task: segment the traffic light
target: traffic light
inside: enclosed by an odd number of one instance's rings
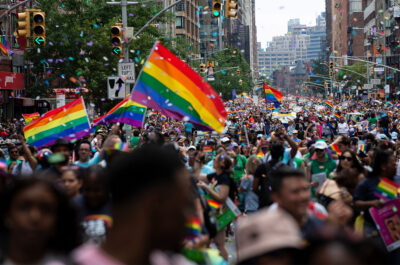
[[[372,65],[370,68],[370,74],[373,75],[374,75],[374,68]]]
[[[41,11],[36,11],[38,12],[33,12],[33,40],[34,44],[40,46],[44,46],[46,42],[46,37],[45,18],[45,13]]]
[[[111,31],[112,37],[111,41],[112,45],[112,53],[120,57],[123,57],[122,41],[123,39],[123,33],[122,29],[123,25],[124,24],[118,23],[113,26],[112,25]]]
[[[237,18],[238,10],[238,6],[236,0],[226,0],[225,9],[225,17],[228,18]]]
[[[205,74],[206,66],[205,64],[201,63],[200,66],[200,74],[203,75]]]
[[[221,15],[221,0],[213,0],[212,9],[212,16],[215,17],[220,17]]]
[[[18,13],[18,35],[21,36],[29,38],[30,36],[30,14],[28,11],[24,11],[26,12]]]
[[[329,76],[332,77],[333,76],[334,66],[333,62],[330,62],[329,65]]]

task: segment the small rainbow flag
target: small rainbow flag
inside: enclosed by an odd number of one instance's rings
[[[0,171],[6,171],[7,169],[7,164],[5,160],[1,159],[0,160]]]
[[[303,107],[303,112],[308,113],[309,113],[309,109],[305,107]]]
[[[340,150],[337,144],[335,143],[333,144],[331,144],[328,148],[338,155],[342,155],[341,154]]]
[[[192,217],[186,222],[185,226],[186,230],[186,239],[189,240],[193,240],[201,235],[201,223],[199,218],[197,217]]]
[[[378,185],[376,190],[374,194],[377,197],[382,199],[386,201],[395,199],[397,198],[397,194],[399,189],[399,185],[390,180],[386,178],[382,178]]]
[[[334,117],[336,120],[340,120],[341,117],[340,116],[337,112],[336,114],[335,112]]]
[[[127,152],[129,151],[129,147],[127,143],[121,142],[119,142],[114,145],[115,150],[118,150],[123,152]]]
[[[361,144],[359,147],[359,152],[364,152],[365,154],[365,144]]]
[[[269,107],[267,107],[267,110],[272,111],[276,110],[275,109],[275,107],[273,106]]]
[[[222,204],[216,201],[211,199],[207,199],[207,202],[209,205],[213,210],[217,210],[221,205]]]
[[[326,107],[328,107],[330,109],[334,108],[333,107],[332,103],[328,101],[326,101],[326,105],[325,103]]]
[[[266,102],[280,103],[283,96],[283,94],[279,91],[271,87],[264,83],[263,82],[263,86],[265,94]]]
[[[8,56],[10,56],[15,52],[13,52],[5,38],[5,36],[3,36],[1,37],[0,50]]]
[[[179,120],[187,118],[198,127],[207,130],[212,129],[220,133],[224,129],[227,113],[223,103],[219,96],[208,83],[203,81],[203,78],[185,63],[157,41],[154,46],[138,78],[130,98],[134,101],[161,112],[167,116]]]
[[[400,107],[400,103],[397,103],[396,106],[398,109]]]
[[[389,101],[388,100],[387,105],[388,105],[392,107],[394,106],[393,102]]]
[[[23,117],[25,121],[25,124],[28,125],[31,121],[36,119],[40,117],[40,114],[37,112],[29,114],[22,114]]]
[[[26,139],[27,143],[31,144],[37,147],[53,144],[57,139],[62,138],[66,139],[67,141],[84,137],[90,133],[90,127],[88,118],[84,103],[83,98],[79,98],[66,105],[48,112],[30,123],[23,128],[24,135]]]
[[[252,103],[253,101],[253,99],[247,95],[247,93],[243,91],[242,94],[242,96],[246,99],[251,101]]]
[[[257,154],[257,158],[261,159],[260,160],[264,157],[264,153],[261,151]]]

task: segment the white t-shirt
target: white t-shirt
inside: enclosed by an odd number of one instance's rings
[[[340,123],[338,124],[338,128],[339,134],[347,134],[349,130],[349,128],[348,124],[344,122],[345,123]]]

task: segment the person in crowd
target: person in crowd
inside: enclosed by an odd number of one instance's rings
[[[13,145],[15,144],[10,144],[8,148],[8,152],[9,156],[6,161],[7,163],[7,167],[9,167],[12,162],[17,162],[17,160],[19,156],[19,152],[17,146]]]
[[[339,163],[335,171],[331,173],[331,178],[335,178],[342,170],[346,170],[347,169],[352,168],[356,169],[358,173],[358,177],[359,181],[360,181],[365,178],[365,170],[357,157],[356,153],[350,149],[345,151],[339,156]]]
[[[84,240],[99,244],[103,242],[106,238],[108,230],[112,227],[113,221],[111,214],[111,208],[110,195],[103,168],[99,165],[95,165],[88,168],[84,175],[82,189],[82,196],[77,197],[74,201],[78,207],[79,213],[79,219],[84,230]]]
[[[324,140],[318,140],[314,145],[315,152],[309,163],[307,167],[308,169],[308,178],[315,186],[318,190],[320,186],[323,182],[336,168],[336,164],[333,159],[328,157],[326,151],[328,146]]]
[[[73,255],[75,262],[81,265],[102,264],[188,264],[187,260],[179,254],[181,246],[185,233],[184,225],[194,207],[191,199],[189,174],[179,156],[173,148],[150,145],[146,145],[129,153],[123,154],[117,158],[107,171],[108,186],[112,195],[112,215],[115,222],[107,237],[106,242],[100,247],[89,244],[85,244],[76,250]]]
[[[1,253],[0,259],[2,264],[70,264],[68,257],[70,252],[80,244],[80,234],[75,211],[71,206],[67,197],[52,183],[45,180],[34,177],[29,177],[17,180],[7,188],[1,203],[0,243]]]
[[[256,156],[252,156],[247,160],[246,169],[246,174],[242,178],[240,184],[239,192],[244,194],[245,195],[244,200],[244,213],[249,214],[258,210],[259,206],[259,200],[257,195],[253,190],[254,175],[258,167],[261,163],[261,162]]]
[[[235,193],[236,187],[233,179],[229,176],[234,174],[232,167],[232,161],[226,152],[222,152],[215,157],[213,166],[216,172],[208,175],[200,174],[200,162],[195,161],[195,176],[199,181],[197,185],[210,195],[212,199],[213,199],[222,204],[224,204],[228,197],[232,200],[236,199],[235,198]],[[225,245],[225,237],[226,229],[224,228],[219,231],[215,237],[214,241],[222,257],[226,260],[228,260],[228,252]],[[200,154],[199,159],[200,157],[205,154]]]
[[[63,169],[63,172],[61,178],[65,191],[69,198],[73,200],[77,200],[80,195],[81,197],[80,189],[81,191],[82,185],[82,178],[83,170],[77,166],[70,166],[72,167],[67,167]]]

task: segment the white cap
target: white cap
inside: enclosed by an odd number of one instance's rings
[[[192,149],[196,150],[196,147],[192,145],[193,146],[189,146],[187,150],[188,150],[188,151]]]
[[[326,142],[321,140],[322,141],[317,141],[314,145],[315,149],[319,149],[323,150],[327,148],[328,146]]]
[[[231,140],[227,137],[223,137],[221,140],[221,142],[228,142]]]

